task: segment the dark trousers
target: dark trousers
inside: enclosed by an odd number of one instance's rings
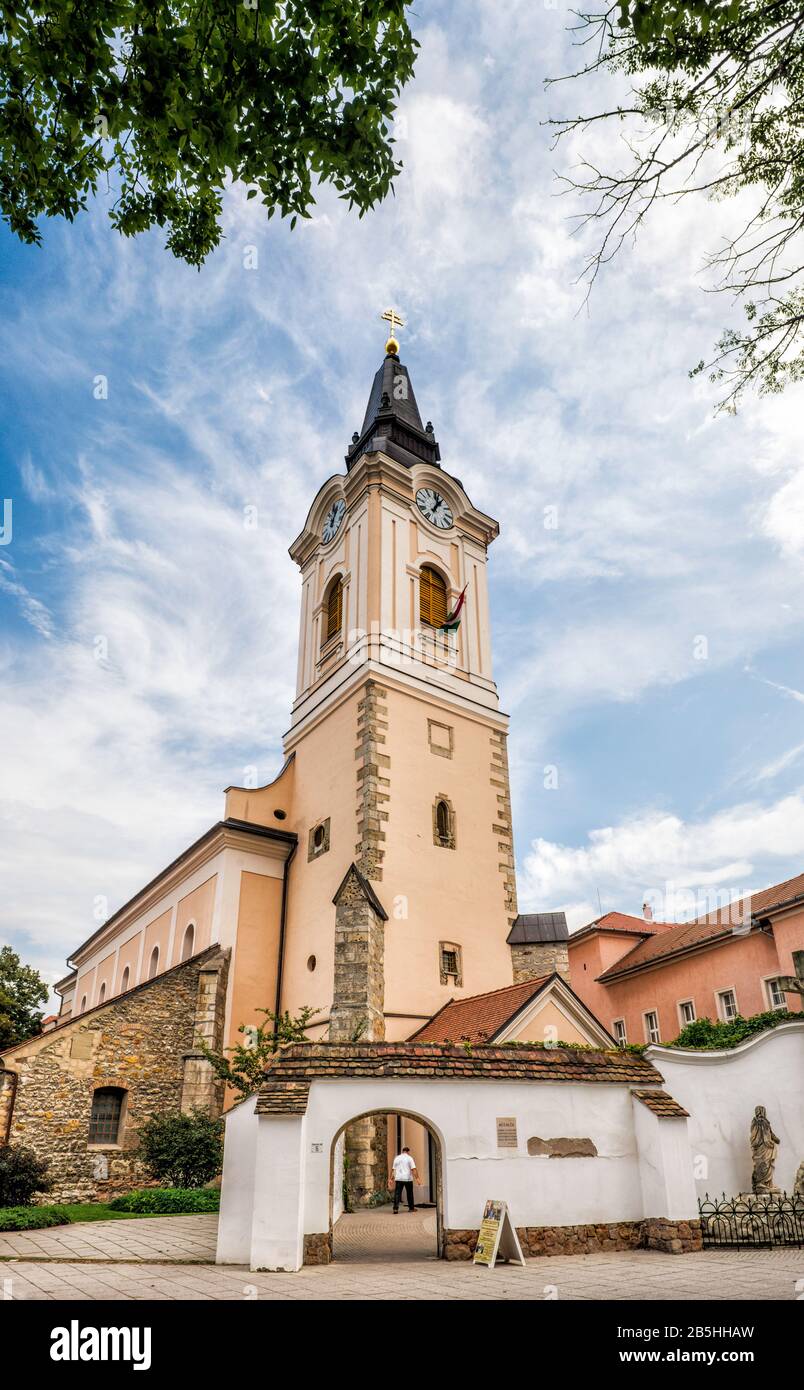
[[[404,1190],[407,1200],[409,1210],[414,1211],[414,1202],[413,1181],[396,1181],[395,1186],[393,1202],[394,1211],[398,1211],[403,1191]]]

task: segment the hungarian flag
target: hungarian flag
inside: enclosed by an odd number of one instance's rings
[[[460,615],[465,602],[466,592],[467,585],[464,587],[454,607],[448,615],[439,630],[447,632],[456,631],[460,624]]]

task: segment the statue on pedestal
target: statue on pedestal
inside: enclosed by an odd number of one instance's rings
[[[753,1163],[752,1188],[754,1194],[773,1193],[779,1190],[773,1182],[775,1162],[780,1141],[773,1131],[764,1106],[757,1105],[751,1124],[750,1137]]]

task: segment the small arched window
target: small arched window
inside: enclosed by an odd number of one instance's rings
[[[339,575],[331,584],[326,597],[325,607],[324,644],[335,637],[341,631],[343,612],[343,583]]]
[[[195,932],[195,927],[193,923],[189,923],[186,929],[183,938],[180,960],[183,962],[189,959],[193,955]]]
[[[89,1144],[118,1144],[120,1130],[125,1090],[113,1087],[105,1087],[96,1089],[93,1096],[88,1138]]]
[[[79,1011],[81,1013],[85,1012],[87,1000],[86,996],[82,996],[81,1003]]]
[[[148,973],[148,980],[153,979],[157,973],[159,965],[159,948],[154,946],[150,958]]]
[[[448,611],[446,582],[440,574],[429,566],[424,566],[421,571],[420,578],[420,623],[439,629],[446,622]]]
[[[98,1000],[99,1004],[104,1002],[106,994],[106,982],[104,981],[101,985]]]
[[[130,974],[130,970],[129,966],[126,966],[123,972],[121,983],[121,992],[125,992],[129,988]]]
[[[436,798],[433,807],[433,838],[436,846],[454,849],[456,843],[454,810],[448,798],[442,795]]]

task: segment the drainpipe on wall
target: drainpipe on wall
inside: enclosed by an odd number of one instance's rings
[[[298,846],[297,842],[286,859],[284,865],[278,952],[277,982],[274,1015],[278,1018],[281,1012],[281,1003],[283,976],[284,953],[290,866],[295,856]],[[277,1026],[275,1022],[274,1029],[274,1038],[277,1034]]]

